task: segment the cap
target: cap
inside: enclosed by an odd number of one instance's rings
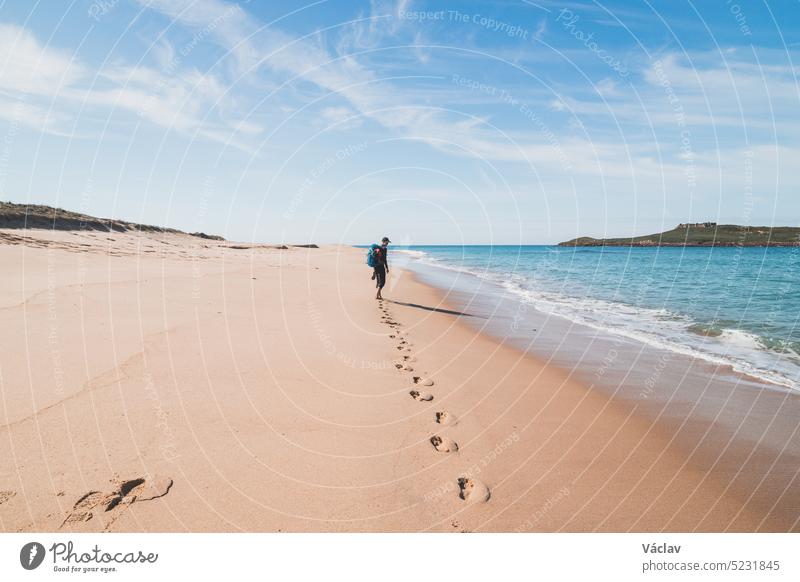
[[[389,238],[387,237],[383,237],[382,240],[382,242],[386,242],[390,243],[391,242]]]

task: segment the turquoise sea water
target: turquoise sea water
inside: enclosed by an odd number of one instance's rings
[[[445,269],[482,280],[481,290],[507,295],[544,313],[599,330],[714,363],[729,364],[736,370],[782,386],[800,390],[800,247],[778,248],[615,248],[538,246],[412,246],[393,249],[394,256],[408,268]]]

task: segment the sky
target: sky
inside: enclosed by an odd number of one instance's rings
[[[236,241],[369,244],[387,235],[397,244],[549,244],[579,236],[626,236],[660,232],[683,222],[800,226],[800,1],[577,1],[515,0],[430,2],[375,0],[369,1],[77,0],[61,2],[0,0],[0,200],[51,205],[101,216],[217,234]]]

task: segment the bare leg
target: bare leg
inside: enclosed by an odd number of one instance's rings
[[[375,274],[377,279],[377,283],[376,285],[377,289],[376,298],[378,300],[382,300],[382,289],[385,282],[385,271],[381,272],[381,271],[376,270]]]

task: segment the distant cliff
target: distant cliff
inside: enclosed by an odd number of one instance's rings
[[[701,223],[681,224],[671,230],[659,233],[629,238],[616,238],[598,239],[590,237],[582,237],[559,243],[560,246],[623,246],[652,247],[667,246],[672,247],[695,246],[750,246],[755,247],[778,246],[800,246],[800,227],[782,227],[719,225],[713,222]]]

